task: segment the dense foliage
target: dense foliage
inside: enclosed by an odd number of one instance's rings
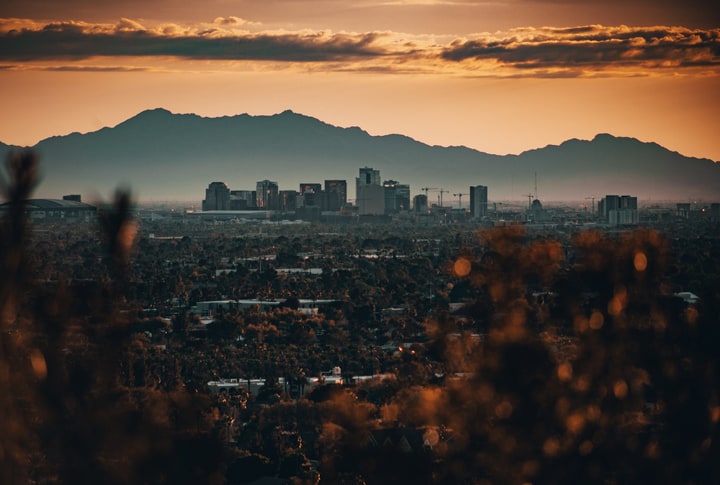
[[[97,227],[29,224],[23,208],[36,182],[37,162],[30,152],[11,156],[2,188],[9,204],[0,229],[0,483],[248,483],[266,476],[291,483],[720,483],[720,368],[718,360],[720,300],[718,225],[609,232],[590,230],[531,232],[519,226],[480,229],[460,226],[330,228],[304,224],[292,228],[137,221],[129,194],[120,192],[100,215]],[[276,308],[217,311],[208,324],[190,309],[202,300],[284,299]],[[264,378],[267,384],[258,392],[208,393],[207,381],[221,377]],[[335,366],[341,367],[346,386],[321,385],[303,395],[304,382]],[[298,310],[300,298],[335,300],[313,314]],[[690,289],[701,298],[688,304],[673,293]],[[282,273],[287,268],[322,268],[321,272]],[[377,378],[353,384],[353,375]]]

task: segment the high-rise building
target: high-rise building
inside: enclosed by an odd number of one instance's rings
[[[365,167],[359,169],[358,183],[365,185],[381,185],[380,173],[379,171],[369,167]]]
[[[297,197],[298,193],[293,190],[281,190],[279,193],[280,210],[285,211],[295,211],[297,208]]]
[[[638,223],[637,198],[627,195],[620,196],[616,195],[606,195],[600,202],[598,206],[598,211],[599,217],[607,221],[610,226],[628,225],[633,225]]]
[[[347,180],[325,180],[324,183],[325,191],[328,195],[328,210],[335,211],[339,210],[347,204]]]
[[[316,194],[318,194],[322,189],[322,185],[319,183],[300,183],[299,186],[299,193],[300,195],[304,195],[306,191],[311,191]]]
[[[428,212],[428,202],[427,195],[423,194],[417,194],[413,199],[413,208],[414,212],[424,214]]]
[[[383,187],[380,182],[380,172],[369,167],[359,168],[359,176],[356,180],[356,201],[359,211],[359,215],[382,215],[385,211],[385,200]]]
[[[307,190],[300,194],[298,200],[300,206],[305,207],[312,207],[319,206],[320,199],[318,194],[312,190]]]
[[[262,181],[258,181],[256,185],[256,192],[257,208],[265,210],[279,210],[279,191],[277,182],[266,180]]]
[[[396,195],[396,187],[398,182],[394,180],[387,180],[383,182],[384,200],[384,210],[385,214],[393,214],[398,212],[397,202]]]
[[[475,219],[480,219],[487,216],[488,192],[487,186],[479,185],[477,186],[470,186],[470,207],[471,217]]]
[[[409,210],[410,202],[410,187],[406,184],[401,184],[394,180],[388,180],[383,183],[385,206],[385,214],[391,214]]]
[[[230,208],[233,210],[251,210],[256,208],[256,192],[251,190],[230,190]]]
[[[321,203],[321,198],[322,186],[318,183],[301,183],[299,186],[299,194],[298,205],[304,207],[320,207]]]
[[[205,198],[202,203],[202,211],[223,210],[230,210],[230,191],[226,184],[222,182],[212,182],[206,190]]]
[[[410,186],[407,184],[397,184],[395,188],[396,196],[396,203],[399,211],[410,211]]]
[[[620,197],[617,195],[607,195],[603,198],[602,198],[598,204],[598,218],[607,220],[609,211],[616,210],[620,209]]]

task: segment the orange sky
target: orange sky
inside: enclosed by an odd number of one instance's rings
[[[88,131],[114,125],[147,108],[157,107],[209,116],[274,113],[289,109],[342,126],[358,125],[372,134],[403,133],[430,144],[464,145],[497,154],[512,153],[572,138],[590,138],[601,132],[653,141],[683,154],[720,160],[717,114],[720,107],[720,21],[710,0],[689,2],[597,0],[584,2],[523,0],[485,2],[432,0],[383,1],[217,0],[193,3],[174,0],[101,2],[89,1],[6,0],[0,8],[0,103],[5,115],[0,120],[0,142],[30,145],[47,136]]]

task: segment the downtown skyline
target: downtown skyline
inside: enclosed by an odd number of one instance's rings
[[[420,0],[379,2],[309,1],[113,2],[107,5],[81,0],[57,3],[35,0],[4,2],[0,9],[0,97],[6,114],[0,122],[0,142],[28,146],[50,136],[93,131],[119,123],[145,108],[164,107],[174,112],[213,117],[246,113],[255,115],[272,114],[291,109],[339,126],[359,126],[373,135],[401,133],[431,145],[463,145],[493,154],[516,153],[573,138],[587,139],[604,132],[655,142],[685,155],[720,160],[720,142],[715,135],[720,86],[720,20],[710,1],[668,2],[597,0],[579,5],[563,1],[524,0],[495,2]]]

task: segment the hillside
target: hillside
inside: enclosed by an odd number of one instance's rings
[[[40,154],[43,168],[43,182],[39,190],[41,196],[58,197],[66,192],[108,196],[118,185],[130,186],[142,200],[201,200],[210,181],[221,180],[234,189],[251,189],[259,179],[277,180],[282,189],[296,189],[299,183],[335,178],[348,180],[350,198],[354,193],[354,180],[360,166],[371,166],[380,170],[383,178],[409,183],[414,195],[424,186],[442,187],[452,192],[466,192],[469,185],[488,185],[490,200],[521,200],[533,187],[536,172],[539,196],[545,200],[580,200],[589,195],[612,193],[634,194],[641,199],[720,199],[720,165],[709,160],[686,157],[655,144],[603,134],[589,141],[575,139],[514,155],[498,156],[463,147],[430,146],[402,135],[372,136],[358,127],[343,128],[330,125],[314,118],[287,111],[271,116],[240,115],[207,119],[193,114],[174,114],[161,108],[142,112],[116,126],[84,134],[77,133],[45,139],[32,148]],[[8,148],[0,145],[0,154]]]

